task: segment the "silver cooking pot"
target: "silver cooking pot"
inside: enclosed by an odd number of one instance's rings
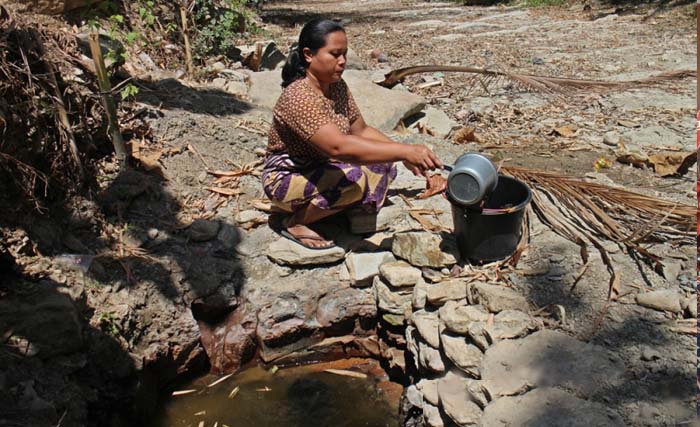
[[[447,194],[450,200],[456,203],[466,206],[477,204],[491,193],[495,189],[498,182],[498,174],[495,165],[486,157],[477,153],[466,153],[457,158],[453,166],[444,166],[450,172],[447,179]]]

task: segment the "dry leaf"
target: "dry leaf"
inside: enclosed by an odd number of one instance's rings
[[[438,232],[442,230],[441,226],[435,224],[423,216],[425,214],[434,214],[436,211],[428,210],[412,210],[408,212],[412,218],[419,222],[421,226],[424,230],[434,232]]]
[[[447,179],[439,173],[427,177],[426,182],[426,189],[415,197],[418,199],[425,199],[433,196],[437,194],[441,193],[446,190],[447,186]]]
[[[453,143],[458,144],[466,144],[470,142],[474,142],[481,143],[482,141],[475,133],[475,128],[469,127],[463,127],[455,132],[453,139]]]
[[[648,156],[648,161],[654,168],[656,174],[663,177],[679,174],[680,175],[686,174],[688,170],[697,160],[697,152],[662,152],[654,154]]]
[[[206,189],[213,192],[224,195],[229,196],[234,196],[242,194],[244,192],[240,189],[236,189],[217,187],[207,187]]]
[[[570,138],[576,136],[581,131],[572,125],[565,125],[560,127],[553,129],[552,133],[559,136],[566,138]]]

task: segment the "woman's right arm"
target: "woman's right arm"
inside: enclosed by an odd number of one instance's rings
[[[442,169],[443,165],[434,153],[427,146],[406,144],[395,142],[378,142],[355,135],[342,133],[335,124],[329,123],[318,129],[310,139],[311,143],[322,152],[332,158],[358,164],[368,164],[403,161],[415,166],[422,171],[437,169]]]

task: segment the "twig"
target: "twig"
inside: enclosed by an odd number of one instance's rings
[[[186,57],[187,73],[189,78],[194,78],[194,70],[191,50],[190,43],[188,35],[187,18],[187,12],[185,7],[181,2],[180,7],[180,16],[183,36],[185,44],[185,53]]]

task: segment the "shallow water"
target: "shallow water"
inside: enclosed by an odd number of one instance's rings
[[[364,379],[314,371],[304,367],[280,370],[273,374],[260,368],[253,368],[230,378],[210,388],[206,385],[216,381],[215,376],[200,379],[181,389],[196,389],[200,391],[189,395],[172,397],[165,405],[163,421],[159,425],[163,427],[188,426],[198,427],[203,420],[205,427],[210,427],[217,423],[219,427],[323,427],[327,426],[350,427],[394,427],[398,425],[397,407],[390,404],[382,390],[377,387],[377,381],[371,377]],[[236,386],[240,388],[232,399],[229,395]]]

